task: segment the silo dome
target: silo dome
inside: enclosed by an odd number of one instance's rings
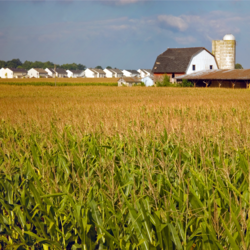
[[[235,35],[230,34],[226,34],[223,39],[224,40],[236,40],[234,36]]]

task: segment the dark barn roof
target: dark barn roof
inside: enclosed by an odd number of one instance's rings
[[[189,48],[170,48],[158,56],[152,70],[153,73],[185,73],[191,60],[193,56],[200,52],[200,51],[205,50],[212,55],[206,48],[202,47],[193,47]]]
[[[219,70],[210,70],[200,71],[190,74],[185,75],[178,77],[175,78],[177,79],[198,80],[237,80],[250,81],[250,69],[241,69],[227,70],[223,70],[217,69]]]

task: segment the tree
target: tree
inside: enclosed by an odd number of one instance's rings
[[[241,64],[237,63],[236,65],[235,63],[235,69],[243,69],[243,66]]]
[[[108,69],[112,69],[112,67],[110,66],[105,67]]]
[[[0,68],[5,68],[6,66],[6,62],[1,60],[0,61]]]
[[[78,64],[77,67],[78,70],[85,70],[86,68],[86,66],[81,64]]]
[[[94,68],[99,69],[104,69],[100,66],[97,66]]]
[[[11,61],[7,61],[6,66],[6,67],[11,68],[17,68],[18,66],[22,66],[22,61],[21,63],[20,59],[12,59]]]

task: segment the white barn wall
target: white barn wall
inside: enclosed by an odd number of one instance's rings
[[[187,69],[186,74],[190,74],[198,71],[205,70],[209,70],[211,64],[213,67],[213,69],[218,69],[214,56],[210,54],[210,53],[205,50],[204,50],[200,52],[192,58]],[[195,71],[193,71],[193,65],[195,65]]]

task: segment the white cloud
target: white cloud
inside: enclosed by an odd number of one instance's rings
[[[158,21],[164,25],[164,27],[168,28],[172,28],[176,29],[180,31],[185,31],[188,27],[187,23],[180,17],[169,15],[159,15],[158,17]]]
[[[178,44],[191,44],[199,40],[204,40],[209,41],[217,39],[222,39],[225,34],[229,33],[236,34],[234,35],[240,34],[242,26],[247,23],[250,23],[250,17],[229,12],[223,11],[213,11],[203,15],[182,15],[178,16],[166,15],[161,15],[157,16],[157,20],[156,25],[163,30],[170,33],[171,38],[175,40]]]

